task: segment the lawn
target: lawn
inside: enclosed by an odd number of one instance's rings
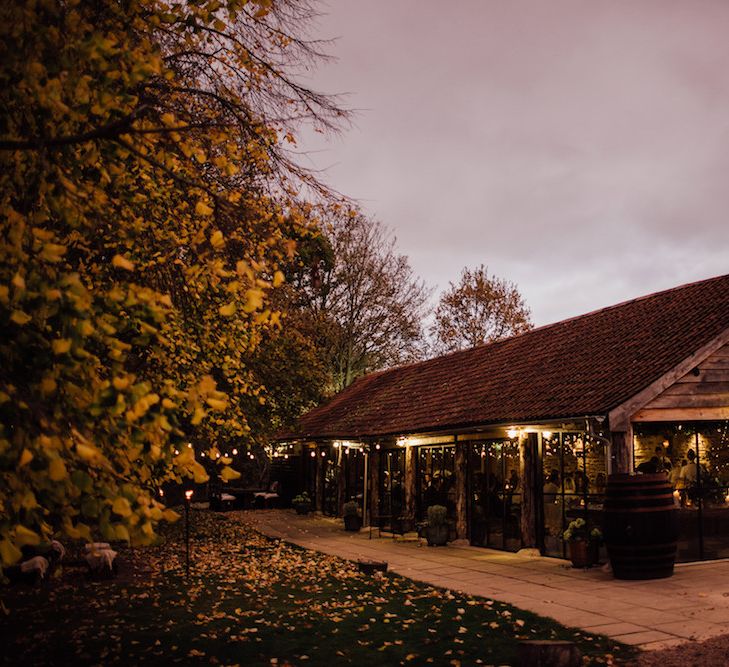
[[[161,546],[121,551],[121,573],[115,581],[88,581],[80,568],[68,567],[56,578],[39,588],[2,589],[2,596],[11,614],[0,621],[3,660],[13,664],[163,663],[249,665],[460,665],[514,664],[518,639],[568,639],[576,642],[591,665],[629,661],[635,654],[633,649],[492,600],[453,593],[391,574],[372,576],[361,574],[352,563],[266,538],[237,520],[234,515],[193,512],[193,558],[189,581],[185,576],[183,521],[165,530]]]

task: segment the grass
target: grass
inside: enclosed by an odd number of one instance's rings
[[[234,665],[456,665],[514,664],[519,639],[567,639],[575,642],[586,657],[585,664],[608,664],[628,661],[636,655],[634,649],[492,600],[453,593],[391,574],[373,577],[360,574],[352,563],[266,538],[226,515],[194,513],[193,567],[189,581],[184,577],[184,549],[181,523],[167,529],[163,546],[123,551],[122,573],[115,581],[89,582],[79,570],[67,568],[63,575],[40,588],[5,589],[2,594],[11,614],[0,622],[3,659],[10,664],[116,664],[195,663]]]

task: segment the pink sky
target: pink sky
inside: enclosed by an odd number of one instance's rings
[[[414,269],[437,292],[458,278],[462,267],[486,264],[495,274],[516,282],[540,325],[679,284],[729,272],[729,1],[621,1],[507,0],[441,2],[336,0],[320,6],[325,14],[312,31],[312,36],[338,39],[328,50],[338,61],[318,68],[307,83],[327,93],[349,93],[346,104],[359,110],[354,127],[326,142],[317,135],[303,135],[308,164],[326,170],[324,177],[335,188],[359,201],[365,211],[394,229],[400,251],[409,256]]]

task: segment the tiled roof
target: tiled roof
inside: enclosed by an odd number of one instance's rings
[[[591,415],[603,415],[639,392],[729,327],[729,274],[660,292],[540,328],[498,342],[409,365],[373,373],[359,379],[327,403],[302,416],[297,433],[302,437],[350,438],[437,431],[448,428],[511,422],[515,423]]]

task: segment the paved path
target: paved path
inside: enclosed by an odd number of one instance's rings
[[[673,646],[691,639],[704,639],[729,632],[729,561],[677,565],[674,576],[667,579],[647,581],[619,581],[600,568],[576,571],[564,560],[519,555],[469,546],[428,547],[416,538],[377,537],[376,529],[369,540],[367,528],[356,534],[343,531],[341,520],[318,516],[299,517],[291,510],[261,510],[238,513],[245,521],[265,534],[286,540],[308,548],[349,559],[375,559],[387,561],[391,571],[430,584],[480,596],[496,599],[556,620],[563,624],[610,636],[622,642],[649,650]]]

